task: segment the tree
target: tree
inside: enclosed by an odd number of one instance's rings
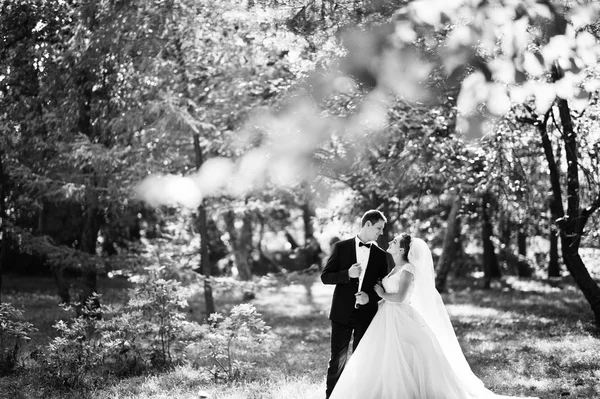
[[[490,288],[491,281],[502,276],[502,274],[498,262],[494,242],[492,241],[493,233],[493,226],[491,222],[490,211],[494,204],[494,200],[490,192],[486,191],[481,195],[480,204],[481,226],[482,232],[483,254],[484,286],[484,288]]]
[[[3,161],[3,152],[0,148],[0,224],[0,241],[1,239],[0,246],[0,304],[2,300],[2,284],[3,268],[6,261],[7,243],[7,230],[6,226],[7,222],[7,216],[5,206],[5,200],[6,182],[4,174]]]
[[[585,29],[595,20],[600,8],[596,3],[583,3],[570,8],[564,7],[560,2],[542,1],[513,2],[497,0],[482,2],[456,2],[443,9],[434,1],[415,1],[401,9],[394,22],[394,29],[373,29],[356,38],[345,59],[348,70],[375,91],[391,90],[413,99],[424,89],[418,82],[425,82],[422,71],[427,71],[427,66],[442,65],[450,80],[454,79],[461,88],[457,103],[459,114],[458,127],[467,137],[480,138],[488,120],[507,113],[513,104],[526,104],[534,98],[532,123],[537,127],[548,164],[553,195],[553,214],[560,231],[564,262],[590,305],[600,326],[600,289],[590,276],[578,253],[579,244],[587,221],[600,205],[600,197],[592,191],[584,196],[590,199],[586,206],[581,205],[580,173],[585,173],[578,158],[578,147],[589,133],[577,135],[571,115],[572,107],[582,109],[598,86],[599,79],[592,72],[600,53],[600,46],[592,33]],[[558,113],[567,162],[565,190],[561,184],[560,169],[554,156],[548,130],[553,120],[553,103]],[[437,57],[425,58],[414,44],[424,40]],[[448,32],[444,41],[435,40],[440,31]],[[567,194],[566,211],[562,200],[564,190]],[[410,72],[398,75],[391,72],[399,69]],[[364,58],[379,61],[365,63]],[[359,42],[370,44],[360,47]]]
[[[587,169],[586,160],[583,156],[584,152],[575,129],[570,107],[566,100],[557,98],[557,105],[545,112],[544,116],[539,116],[534,112],[530,115],[523,118],[524,122],[532,123],[538,130],[548,165],[553,198],[550,203],[553,220],[559,230],[563,260],[570,273],[588,301],[595,315],[597,324],[600,324],[600,288],[590,275],[579,254],[579,250],[588,220],[600,206],[600,191],[598,187],[599,176],[591,171],[598,171],[599,166],[597,160],[591,159],[591,169]],[[561,177],[561,160],[555,157],[555,150],[551,140],[549,130],[558,130],[560,144],[564,147],[566,162],[566,178]],[[554,108],[558,109],[560,128],[555,128],[552,119]],[[583,170],[588,187],[582,187],[579,168]],[[566,208],[563,199],[563,192],[567,195]],[[588,199],[588,205],[582,205],[583,199]]]
[[[447,278],[452,263],[459,253],[461,226],[459,214],[462,204],[462,198],[459,192],[454,195],[451,209],[448,215],[447,224],[442,247],[442,253],[438,260],[435,268],[436,270],[436,278],[435,282],[438,292],[444,292]]]

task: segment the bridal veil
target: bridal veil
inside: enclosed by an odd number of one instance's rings
[[[415,285],[411,301],[411,305],[427,323],[437,339],[443,351],[457,376],[471,396],[478,399],[489,398],[497,398],[498,396],[486,389],[481,380],[475,376],[465,358],[456,336],[448,314],[441,297],[435,287],[434,267],[431,252],[426,242],[418,238],[412,238],[408,255],[408,260],[415,268]]]

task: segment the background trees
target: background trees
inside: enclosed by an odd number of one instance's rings
[[[591,3],[568,7],[558,2],[491,2],[475,4],[457,2],[447,8],[425,1],[285,3],[175,0],[161,3],[144,2],[2,2],[1,96],[2,238],[1,268],[15,272],[28,262],[52,269],[64,301],[89,298],[96,289],[98,274],[140,271],[136,255],[147,239],[163,239],[171,225],[192,229],[192,268],[203,274],[206,313],[214,310],[210,275],[227,274],[232,266],[239,278],[250,281],[255,274],[310,266],[328,245],[317,216],[323,208],[340,235],[367,208],[378,207],[390,217],[382,247],[396,233],[407,230],[426,237],[437,250],[438,288],[442,291],[449,276],[481,271],[487,284],[502,274],[557,276],[556,234],[560,234],[563,261],[597,314],[597,285],[576,252],[586,236],[595,238],[599,232],[588,221],[598,208],[597,177],[596,87],[597,29],[592,23],[599,8]],[[551,243],[547,254],[535,248],[538,235]],[[341,191],[350,205],[341,209],[331,201]],[[167,207],[156,212],[147,206]]]

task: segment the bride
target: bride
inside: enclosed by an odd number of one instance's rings
[[[390,242],[388,251],[394,258],[395,266],[375,289],[381,299],[378,311],[361,341],[345,368],[329,399],[499,399],[508,397],[495,394],[485,388],[482,382],[472,372],[462,352],[441,298],[435,287],[432,255],[427,245],[423,240],[402,234]]]

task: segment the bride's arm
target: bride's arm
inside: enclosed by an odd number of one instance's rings
[[[406,297],[408,293],[409,288],[414,278],[413,274],[406,270],[402,270],[399,280],[399,288],[398,292],[394,293],[386,293],[383,288],[379,285],[375,287],[375,290],[379,296],[383,299],[387,301],[394,302],[403,302]]]

